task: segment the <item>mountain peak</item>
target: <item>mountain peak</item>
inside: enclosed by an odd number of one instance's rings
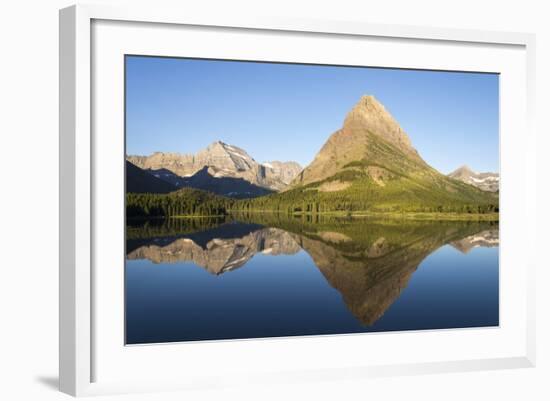
[[[384,109],[384,106],[378,101],[374,95],[364,95],[362,96],[361,96],[360,100],[357,104],[357,106],[371,106],[378,107]]]
[[[285,189],[302,169],[297,163],[272,161],[270,169],[263,166],[252,158],[247,151],[239,147],[218,140],[211,143],[205,148],[194,154],[163,153],[159,152],[149,156],[128,156],[127,160],[133,163],[142,169],[155,171],[165,179],[179,187],[187,181],[182,178],[198,175],[194,181],[209,174],[216,178],[238,178],[246,181],[253,185],[269,191]]]
[[[206,150],[220,149],[220,148],[224,149],[228,146],[225,143],[219,140],[213,142],[206,147]]]
[[[404,159],[425,169],[427,165],[412,146],[410,139],[393,117],[379,101],[373,95],[363,95],[347,115],[341,128],[330,136],[316,156],[313,162],[300,173],[295,180],[296,184],[306,184],[322,180],[329,177],[346,168],[349,163],[367,161],[371,163],[385,162],[389,158],[393,160],[403,160],[398,163],[405,163]]]
[[[465,164],[455,170],[451,173],[449,175],[467,174],[469,175],[474,174],[478,174],[467,165]]]
[[[447,175],[452,178],[474,186],[482,190],[486,191],[495,192],[499,190],[499,173],[485,172],[481,173],[471,170],[468,165],[464,165]]]
[[[377,135],[386,140],[407,153],[416,153],[408,136],[389,112],[373,95],[363,95],[348,114],[345,119],[343,127],[356,132],[368,132]]]
[[[472,171],[473,173],[473,170],[467,165],[465,164],[461,166],[460,165],[459,169],[467,171]]]
[[[352,113],[354,111],[372,112],[377,113],[384,114],[392,118],[390,114],[386,109],[382,103],[373,95],[363,95],[355,105],[352,109]]]

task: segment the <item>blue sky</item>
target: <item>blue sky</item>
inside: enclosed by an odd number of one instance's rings
[[[340,128],[347,113],[364,94],[374,95],[401,125],[424,160],[442,172],[447,173],[464,164],[478,171],[498,171],[499,160],[498,75],[486,74],[302,65],[128,56],[126,60],[126,104],[127,154],[147,155],[156,151],[194,153],[217,140],[241,147],[259,162],[294,160],[305,166],[311,162],[318,151],[333,132]]]

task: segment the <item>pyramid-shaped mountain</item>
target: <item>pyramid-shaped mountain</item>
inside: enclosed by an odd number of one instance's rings
[[[363,96],[347,115],[341,128],[330,136],[311,164],[304,169],[294,180],[291,189],[284,194],[286,198],[311,198],[313,202],[333,201],[338,197],[345,209],[374,210],[384,211],[401,210],[430,211],[476,211],[478,207],[492,211],[498,209],[498,196],[480,190],[471,185],[449,178],[427,164],[412,145],[411,140],[393,117],[377,99],[372,96]],[[313,199],[314,192],[317,199]]]
[[[341,129],[332,134],[318,153],[312,163],[302,171],[294,181],[298,184],[306,184],[322,180],[329,177],[346,168],[350,162],[367,161],[373,164],[377,162],[384,164],[397,164],[405,170],[429,168],[414,149],[408,136],[381,103],[372,96],[363,96],[348,114]]]

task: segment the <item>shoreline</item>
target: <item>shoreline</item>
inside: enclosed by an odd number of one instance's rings
[[[450,213],[428,212],[370,212],[366,211],[346,212],[300,213],[288,214],[267,210],[257,210],[245,212],[240,211],[228,214],[230,215],[251,214],[271,214],[284,215],[290,217],[313,216],[343,217],[356,218],[375,218],[398,219],[428,220],[451,221],[499,221],[499,213],[488,213],[484,214],[478,213]]]
[[[360,211],[351,213],[347,212],[304,213],[299,213],[287,214],[274,211],[260,210],[243,212],[244,211],[231,212],[224,215],[191,215],[136,217],[132,218],[127,218],[127,220],[160,219],[193,219],[216,218],[244,215],[264,214],[279,215],[291,218],[314,216],[353,218],[397,219],[420,220],[445,221],[490,221],[499,222],[499,213],[476,214],[472,213],[443,213],[421,212],[404,212],[400,213],[392,212],[372,212]]]

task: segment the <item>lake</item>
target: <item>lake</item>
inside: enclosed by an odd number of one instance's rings
[[[125,288],[127,344],[136,344],[267,337],[499,326],[499,239],[498,222],[456,222],[304,216],[294,218],[275,215],[135,221],[127,225]]]

